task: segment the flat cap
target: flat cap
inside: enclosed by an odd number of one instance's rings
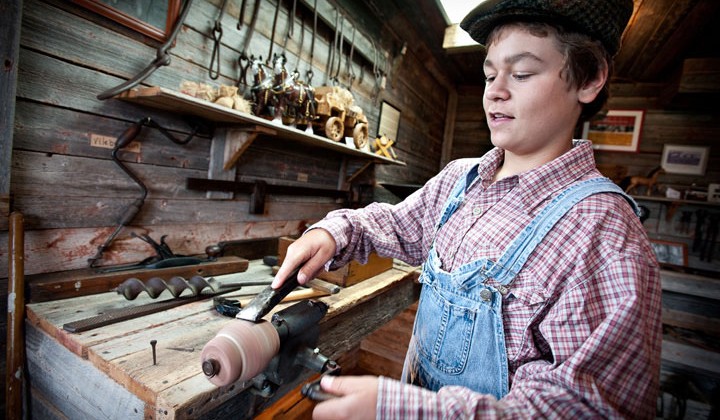
[[[619,50],[621,36],[633,12],[633,0],[487,0],[479,5],[466,16],[460,24],[461,28],[468,32],[473,39],[484,46],[488,36],[494,27],[503,22],[516,19],[555,22],[562,24],[571,30],[586,34],[602,43],[613,57]]]

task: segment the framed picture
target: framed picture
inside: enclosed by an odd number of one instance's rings
[[[180,12],[182,0],[147,0],[143,1],[131,0],[72,0],[76,3],[92,11],[117,22],[133,30],[148,36],[158,41],[165,41],[169,36]]]
[[[706,169],[709,153],[709,147],[699,146],[691,146],[668,144],[664,144],[663,153],[661,163],[662,168],[668,173],[678,174],[699,175],[703,175]]]
[[[394,140],[397,145],[397,138],[399,129],[400,115],[401,115],[400,110],[386,102],[384,100],[381,104],[379,121],[377,135],[378,138],[384,135],[389,139]]]
[[[652,240],[650,241],[656,255],[658,262],[663,263],[681,266],[686,266],[688,258],[687,244],[679,242],[674,242],[658,240]]]
[[[604,117],[592,120],[584,123],[582,137],[591,140],[594,149],[612,151],[634,152],[638,151],[641,132],[644,115],[644,110],[610,110]]]

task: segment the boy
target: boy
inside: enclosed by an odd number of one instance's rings
[[[484,107],[494,149],[479,159],[463,159],[452,162],[421,189],[396,206],[374,203],[362,210],[335,210],[291,246],[274,283],[277,287],[295,267],[303,265],[299,279],[302,284],[329,261],[332,269],[355,259],[364,260],[371,250],[423,267],[420,279],[423,287],[402,382],[380,377],[325,377],[321,388],[339,397],[317,405],[314,418],[460,418],[464,417],[545,418],[654,418],[661,342],[659,269],[640,221],[633,211],[634,203],[597,171],[590,143],[571,140],[577,123],[595,114],[605,104],[612,56],[618,51],[621,35],[633,10],[632,0],[492,0],[478,6],[460,25],[486,47]]]

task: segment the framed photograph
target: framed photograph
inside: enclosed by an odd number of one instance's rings
[[[706,169],[709,153],[709,147],[699,146],[692,146],[665,144],[663,149],[663,153],[661,163],[662,168],[668,173],[678,174],[699,175],[704,175]]]
[[[598,119],[594,119],[584,123],[582,137],[591,140],[594,149],[599,150],[630,152],[638,152],[640,138],[644,115],[644,110],[609,110],[605,116]]]
[[[389,139],[394,140],[397,145],[400,117],[401,111],[383,100],[381,104],[379,121],[377,135],[376,137],[378,138],[384,135]]]
[[[658,262],[663,263],[681,266],[686,266],[688,261],[688,257],[687,244],[679,242],[675,242],[658,240],[652,240],[650,241],[656,255]]]

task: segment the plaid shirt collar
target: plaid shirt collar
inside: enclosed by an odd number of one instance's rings
[[[528,213],[559,192],[573,182],[579,180],[588,173],[596,168],[592,146],[588,140],[573,140],[573,147],[570,151],[548,163],[526,172],[508,178],[502,182],[510,182],[520,187],[518,194]],[[484,156],[472,170],[478,172],[478,178],[470,185],[468,189],[472,188],[476,182],[481,182],[486,188],[491,183],[493,178],[504,158],[504,150],[496,147]]]

